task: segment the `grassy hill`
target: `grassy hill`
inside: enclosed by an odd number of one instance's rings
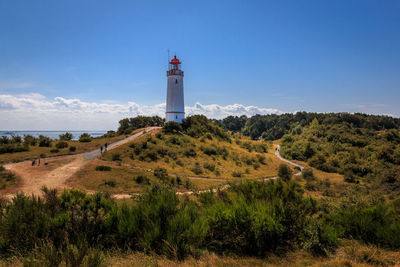
[[[172,133],[161,130],[139,137],[131,142],[103,154],[101,158],[91,163],[78,173],[71,183],[90,190],[106,191],[114,193],[121,192],[125,193],[142,191],[146,187],[159,183],[168,184],[180,190],[186,190],[190,188],[206,188],[213,187],[232,181],[239,181],[249,179],[259,179],[277,175],[278,166],[282,162],[273,155],[274,149],[271,142],[255,141],[240,135],[230,135],[207,120],[203,121],[203,117],[198,117],[198,120],[184,130]],[[108,171],[96,171],[96,166],[107,166],[112,168]]]

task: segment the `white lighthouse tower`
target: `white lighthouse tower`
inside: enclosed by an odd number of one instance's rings
[[[175,56],[169,63],[169,69],[167,72],[167,90],[166,113],[166,117],[165,122],[173,121],[181,123],[184,116],[184,99],[183,84],[183,80],[184,72],[180,68],[181,63]]]

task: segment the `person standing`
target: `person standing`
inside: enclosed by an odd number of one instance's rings
[[[103,151],[103,146],[101,146],[100,149],[101,155]]]

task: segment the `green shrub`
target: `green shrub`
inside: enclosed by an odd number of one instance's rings
[[[52,140],[48,137],[41,135],[39,137],[39,147],[50,147],[52,142]]]
[[[68,147],[68,143],[63,141],[58,141],[60,142],[56,143],[56,147],[59,149],[65,148]]]
[[[233,171],[232,174],[233,177],[238,177],[236,178],[242,177],[242,173],[239,171]]]
[[[100,165],[98,166],[96,166],[95,169],[97,171],[111,171],[112,168],[110,166]]]
[[[166,180],[168,178],[168,174],[166,169],[165,168],[157,167],[154,171],[154,176],[160,179],[161,180]]]
[[[144,175],[137,175],[135,179],[136,183],[140,184],[144,183],[149,184],[150,182],[150,180]]]
[[[24,142],[25,146],[35,146],[37,144],[38,140],[38,139],[31,135],[24,135]]]
[[[74,146],[70,146],[69,149],[70,152],[75,152],[76,151],[76,147]]]
[[[204,168],[207,169],[212,172],[215,171],[215,167],[216,167],[214,163],[205,162],[203,165]]]
[[[73,137],[72,133],[66,132],[66,133],[59,135],[59,140],[68,141],[72,140],[73,138]]]
[[[343,208],[334,213],[329,213],[327,216],[329,220],[344,237],[357,239],[365,242],[383,246],[394,249],[400,248],[400,213],[398,212],[400,209],[400,200],[392,202],[381,203],[366,207],[361,205],[351,205]]]
[[[309,168],[304,168],[302,172],[302,177],[307,181],[311,181],[316,179],[314,175],[313,170]]]
[[[112,156],[112,161],[121,161],[121,155],[118,153],[113,153]]]
[[[158,133],[154,136],[157,138],[161,140],[165,139],[164,138],[164,136],[160,133]]]
[[[192,148],[188,148],[190,149],[186,149],[184,152],[184,156],[189,157],[196,157],[197,155],[196,151]]]
[[[109,179],[104,181],[104,185],[112,187],[115,187],[116,186],[116,182],[115,179]]]
[[[285,181],[290,181],[290,180],[292,177],[292,171],[289,166],[288,166],[285,164],[280,164],[279,168],[278,169],[278,177]]]
[[[177,161],[176,159],[176,164],[182,167],[184,166],[184,164],[179,158]]]
[[[51,149],[50,152],[53,153],[58,153],[59,151],[59,149]]]
[[[92,140],[92,136],[91,138],[90,134],[86,133],[82,133],[79,138],[79,142],[91,142]]]
[[[194,166],[191,170],[191,171],[197,175],[202,174],[203,172],[203,171],[199,163],[197,161]]]

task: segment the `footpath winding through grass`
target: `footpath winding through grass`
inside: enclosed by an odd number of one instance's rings
[[[31,161],[25,161],[17,163],[12,163],[4,165],[4,168],[14,173],[20,177],[20,181],[16,186],[1,191],[2,196],[10,199],[18,193],[23,193],[26,195],[42,195],[42,188],[45,187],[58,189],[69,188],[65,183],[68,178],[69,178],[88,162],[101,154],[99,149],[74,155],[68,155],[51,158],[43,158],[41,166],[32,166]],[[157,127],[151,127],[144,130],[142,130],[124,139],[113,143],[108,146],[108,149],[111,150],[136,138],[146,133],[157,129]]]

